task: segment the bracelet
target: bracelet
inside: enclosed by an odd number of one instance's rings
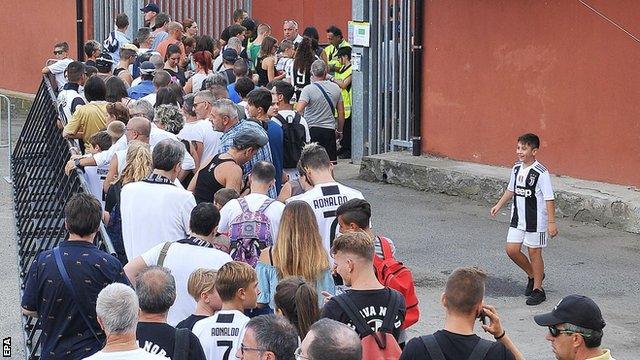
[[[336,130],[336,133],[340,134],[344,134],[342,133],[344,132]]]
[[[506,334],[506,330],[503,329],[503,333],[499,336],[493,338],[496,340],[499,340],[503,338]]]

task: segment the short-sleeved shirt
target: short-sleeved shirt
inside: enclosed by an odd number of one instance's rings
[[[199,339],[208,360],[233,359],[240,345],[244,331],[246,325],[250,319],[240,311],[234,310],[220,310],[212,316],[197,322],[193,327],[193,332]]]
[[[229,232],[231,223],[237,217],[243,213],[238,199],[232,199],[222,207],[220,214],[220,220],[218,230],[218,232],[223,233]],[[264,213],[264,214],[269,220],[273,242],[276,240],[281,217],[284,210],[285,204],[274,200],[267,208]],[[245,196],[244,198],[250,211],[257,211],[269,197],[262,194],[252,193]]]
[[[189,233],[189,223],[191,211],[196,205],[195,199],[191,192],[170,183],[155,183],[144,180],[126,184],[121,191],[120,208],[121,212],[123,241],[127,256],[130,261],[157,245],[169,241],[176,241],[187,237]]]
[[[115,52],[111,53],[110,54],[114,62],[114,65],[117,65],[120,60],[120,50],[122,46],[131,42],[127,36],[126,35],[126,34],[118,30],[114,31],[116,39],[117,39],[118,43],[118,48]]]
[[[157,30],[152,33],[154,37],[154,40],[152,44],[151,49],[156,50],[161,42],[165,40],[169,35],[166,31],[162,30]]]
[[[209,316],[203,315],[198,315],[192,314],[185,319],[179,322],[176,326],[177,329],[185,328],[191,330],[192,330],[195,323],[199,321],[208,317]]]
[[[67,80],[64,74],[67,67],[74,60],[67,58],[65,58],[54,63],[48,66],[49,71],[54,75],[58,86],[58,90],[62,90],[67,82]]]
[[[173,358],[174,353],[176,330],[175,328],[165,323],[145,322],[139,322],[137,326],[136,336],[139,347],[152,354]],[[201,345],[197,338],[192,332],[188,332],[189,340],[189,344],[188,359],[193,360],[205,360],[206,358]]]
[[[255,121],[249,120],[242,120],[237,124],[222,135],[220,139],[220,144],[216,153],[226,153],[233,145],[233,139],[247,127],[253,127],[262,131],[268,136],[268,135],[262,126]],[[261,147],[249,161],[242,166],[244,177],[248,176],[252,169],[254,164],[260,161],[265,161],[273,164],[273,161],[270,146],[271,145],[267,144],[265,146]],[[268,196],[274,199],[278,196],[275,187],[269,189]]]
[[[336,216],[336,211],[339,206],[352,199],[364,199],[361,192],[336,182],[318,184],[308,191],[302,194],[287,199],[286,203],[294,201],[304,201],[308,203],[314,212],[325,249],[330,253],[331,243],[338,231],[338,224]],[[331,263],[333,258],[330,258]]]
[[[79,132],[83,133],[82,139],[84,142],[85,149],[91,148],[90,137],[102,129],[106,128],[107,113],[106,108],[107,102],[101,101],[94,101],[84,105],[78,106],[71,119],[64,128],[64,131],[71,134],[75,134]]]
[[[176,298],[174,303],[169,310],[167,317],[167,323],[173,326],[195,311],[196,306],[196,302],[187,291],[188,280],[191,274],[199,268],[203,268],[217,270],[226,263],[232,261],[230,255],[214,248],[209,244],[202,242],[207,247],[198,245],[189,238],[185,241],[180,241],[172,244],[168,250],[162,266],[171,270],[171,272],[175,279],[176,287]],[[141,257],[147,266],[157,266],[161,251],[166,243],[160,243],[142,254]]]
[[[333,106],[333,110],[337,109],[338,103],[342,102],[342,91],[338,85],[328,80],[325,80],[312,83],[304,87],[298,101],[308,103],[304,109],[304,116],[308,123],[309,127],[316,127],[330,129],[335,129],[336,121],[332,108],[323,93],[318,87],[322,87],[331,101]]]
[[[41,348],[42,354],[41,359],[80,359],[87,357],[100,350],[103,345],[97,341],[80,314],[76,302],[79,301],[92,326],[94,332],[104,340],[104,336],[96,319],[95,307],[98,294],[103,288],[112,283],[117,282],[130,285],[121,264],[116,258],[100,250],[91,243],[83,241],[64,241],[59,246],[63,263],[79,298],[73,298],[71,292],[64,284],[56,263],[53,250],[46,250],[40,253],[32,263],[25,281],[25,287],[21,305],[24,309],[37,312],[42,322]]]
[[[145,351],[144,349],[138,348],[139,349],[123,351],[107,352],[101,351],[97,353],[86,359],[87,360],[128,360],[132,359],[141,360],[168,360],[168,358],[163,356],[157,355],[152,354]]]
[[[348,296],[353,302],[363,316],[366,322],[376,331],[381,327],[384,317],[387,312],[388,305],[391,299],[391,292],[396,292],[398,291],[388,288],[374,290],[350,290],[338,296]],[[348,325],[357,331],[349,317],[342,309],[335,299],[331,298],[322,309],[321,318],[329,318],[341,322]],[[397,312],[392,333],[398,341],[401,330],[401,326],[406,313],[406,308],[403,296],[398,292],[400,301],[398,312]]]
[[[508,186],[508,190],[514,192],[514,201],[512,206],[510,227],[516,228],[528,232],[546,232],[548,225],[548,215],[546,207],[546,201],[554,200],[554,195],[551,183],[550,175],[547,169],[536,160],[531,165],[525,168],[521,162],[516,163],[512,169]]]
[[[444,330],[440,330],[434,333],[435,338],[446,360],[450,360],[467,359],[480,339],[477,335],[463,335],[457,334]],[[424,344],[420,338],[414,338],[407,343],[399,360],[431,360],[432,358],[429,354]],[[495,342],[485,357],[484,360],[510,360],[514,359],[513,354],[501,343]]]
[[[153,84],[152,80],[142,80],[139,84],[133,86],[128,89],[128,94],[131,99],[137,100],[142,98],[156,91],[155,87]]]

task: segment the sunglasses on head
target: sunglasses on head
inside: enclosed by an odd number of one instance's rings
[[[592,336],[589,334],[583,334],[585,333],[570,330],[562,329],[558,329],[556,325],[550,325],[552,326],[548,326],[548,328],[549,332],[552,337],[557,337],[561,334],[571,334],[575,333],[579,334],[584,337],[588,337]]]

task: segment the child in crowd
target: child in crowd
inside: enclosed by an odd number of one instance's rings
[[[222,302],[222,309],[210,317],[196,322],[193,328],[193,332],[199,339],[206,355],[207,359],[220,359],[227,358],[226,354],[235,354],[240,346],[244,328],[249,318],[243,314],[244,309],[252,309],[256,307],[258,293],[256,272],[251,266],[242,262],[234,261],[224,264],[218,271],[215,287]]]
[[[112,142],[114,143],[118,141],[124,134],[126,129],[126,124],[121,121],[112,121],[107,125],[107,129],[106,131],[110,137]]]
[[[91,147],[85,150],[86,152],[92,154],[96,154],[100,152],[108,150],[112,145],[113,142],[111,137],[109,136],[108,132],[103,130],[96,133],[91,136],[89,142],[90,140]]]
[[[285,81],[290,81],[293,76],[293,63],[295,54],[295,50],[293,42],[289,40],[283,40],[280,45],[279,50],[280,56],[276,65],[276,70],[279,72],[284,72],[285,76]]]
[[[317,300],[317,293],[315,287],[308,283],[301,277],[288,277],[278,283],[275,293],[274,298],[276,306],[276,313],[285,317],[295,326],[298,331],[298,335],[301,340],[304,339],[311,325],[319,319],[320,313]]]
[[[224,188],[217,191],[214,195],[214,204],[218,210],[220,210],[231,200],[239,198],[239,195],[236,190],[228,188]]]
[[[193,297],[196,302],[196,307],[194,313],[176,325],[176,328],[185,328],[192,330],[195,323],[212,315],[217,311],[221,309],[222,304],[219,296],[215,288],[217,275],[217,271],[210,269],[199,268],[192,273],[188,280],[187,286],[189,294]]]
[[[239,198],[239,195],[235,189],[224,188],[217,191],[214,195],[214,205],[219,211],[226,204],[231,200]],[[222,251],[229,253],[230,251],[230,240],[227,233],[218,233],[215,239],[216,243],[215,247]]]
[[[514,197],[511,213],[511,219],[507,239],[506,251],[508,255],[528,276],[528,282],[525,292],[527,305],[538,305],[546,300],[546,295],[541,283],[545,277],[542,250],[547,244],[547,236],[554,237],[558,233],[555,221],[555,214],[554,195],[548,170],[535,159],[540,145],[539,137],[531,132],[518,137],[516,152],[518,160],[512,169],[507,189],[495,206],[491,208],[490,213],[494,218],[505,203]],[[529,259],[521,250],[523,243],[528,249]]]
[[[130,117],[129,112],[126,106],[119,102],[114,103],[109,103],[106,105],[107,117],[106,121],[108,125],[109,124],[114,121],[119,121],[123,123],[123,124],[127,124]]]

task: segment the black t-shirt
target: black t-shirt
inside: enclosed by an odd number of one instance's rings
[[[172,358],[174,355],[174,350],[176,329],[165,323],[139,322],[137,326],[137,339],[139,347],[150,353]],[[191,360],[206,360],[204,352],[198,339],[193,333],[189,331],[189,354],[188,358]]]
[[[446,360],[463,360],[467,359],[480,339],[477,335],[463,335],[457,334],[444,330],[440,330],[434,333],[435,338],[443,353]],[[432,360],[424,344],[420,338],[414,338],[406,344],[401,356],[399,360]],[[515,360],[513,355],[501,342],[495,342],[486,355],[485,360]]]
[[[191,330],[189,331],[193,330],[193,327],[196,322],[203,319],[207,318],[209,316],[201,315],[197,315],[193,314],[188,317],[182,321],[177,324],[176,327],[178,329],[185,328]]]
[[[397,291],[387,288],[376,290],[349,290],[344,294],[338,296],[348,296],[352,300],[363,316],[366,322],[376,331],[381,326],[389,304],[391,291]],[[355,327],[352,323],[347,315],[335,300],[331,299],[323,306],[321,318],[329,318],[346,324],[355,329]],[[404,298],[400,295],[400,300],[399,308],[394,327],[393,335],[397,341],[400,331],[400,327],[405,317],[406,309]]]

